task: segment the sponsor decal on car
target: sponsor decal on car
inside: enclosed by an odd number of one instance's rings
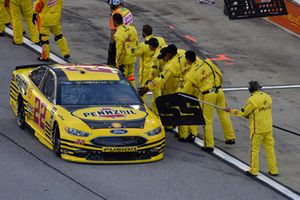
[[[103,150],[103,152],[112,152],[110,153],[117,152],[133,152],[137,151],[137,147],[104,147]]]
[[[93,107],[95,108],[90,108],[82,109],[75,111],[72,114],[82,119],[90,120],[94,120],[98,121],[103,120],[131,120],[138,119],[142,118],[146,116],[146,113],[142,111],[136,109],[120,107]],[[119,128],[123,125],[121,124],[113,124],[111,125],[115,128]]]
[[[121,129],[120,129],[117,129],[109,131],[113,134],[125,134],[129,131]]]

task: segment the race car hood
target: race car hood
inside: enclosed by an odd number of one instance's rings
[[[71,111],[72,115],[80,119],[87,124],[90,128],[94,129],[101,128],[118,128],[131,128],[143,128],[147,114],[145,111],[140,110],[129,107],[121,107],[117,106],[113,107],[101,107],[96,107],[81,108]]]

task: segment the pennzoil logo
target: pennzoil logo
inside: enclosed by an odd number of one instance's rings
[[[133,152],[137,151],[137,147],[105,147],[104,149],[103,147],[103,152]]]
[[[127,115],[134,115],[137,113],[133,110],[116,110],[109,108],[101,108],[100,110],[93,112],[87,112],[83,113],[84,117],[91,117],[108,118],[123,118]]]

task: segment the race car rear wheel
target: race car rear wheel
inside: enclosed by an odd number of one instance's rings
[[[56,156],[61,157],[60,139],[60,136],[59,127],[56,125],[54,129],[53,136],[53,152],[54,152]]]
[[[25,112],[23,100],[19,99],[21,100],[18,100],[18,104],[17,117],[17,122],[18,126],[22,129],[25,129],[26,122],[25,121]]]

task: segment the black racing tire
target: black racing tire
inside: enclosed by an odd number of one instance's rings
[[[25,118],[25,111],[24,104],[22,99],[18,100],[18,105],[17,114],[17,118],[16,116],[18,126],[22,129],[25,129],[26,125]]]
[[[53,131],[53,150],[54,154],[58,157],[61,157],[60,139],[60,134],[59,127],[56,125]]]

